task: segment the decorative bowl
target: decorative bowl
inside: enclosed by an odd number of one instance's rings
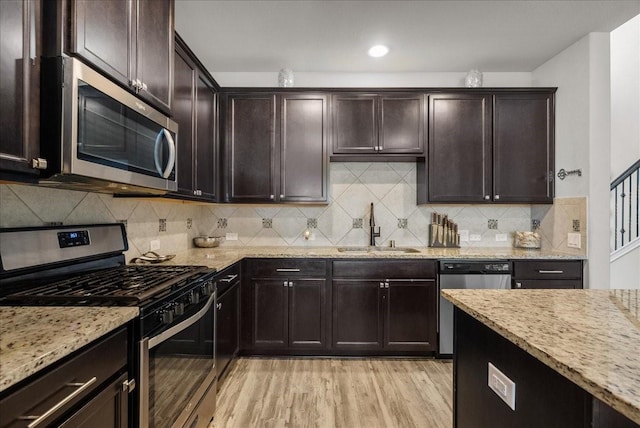
[[[218,247],[223,240],[224,242],[224,237],[214,237],[204,236],[201,236],[193,238],[193,242],[196,247],[203,248],[209,248]]]

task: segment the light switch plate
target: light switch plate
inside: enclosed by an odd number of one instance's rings
[[[160,240],[151,240],[150,243],[150,251],[153,251],[160,250],[161,244],[160,245]]]
[[[481,241],[482,239],[482,235],[480,234],[470,234],[469,239],[469,241]]]
[[[238,239],[238,234],[236,233],[226,233],[225,239],[228,241],[237,241]]]
[[[581,247],[581,235],[582,234],[578,233],[571,232],[567,234],[567,246],[570,248],[575,248],[580,249]]]
[[[515,411],[516,399],[516,384],[490,362],[488,364],[488,386],[499,396],[511,409]]]
[[[460,240],[460,242],[468,242],[469,240],[469,230],[459,230]]]
[[[495,241],[498,242],[506,242],[507,240],[507,234],[496,234],[495,237]]]

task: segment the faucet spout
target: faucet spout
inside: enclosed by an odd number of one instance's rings
[[[375,239],[376,237],[380,237],[381,236],[380,227],[378,227],[378,231],[376,233],[375,228],[374,207],[374,203],[371,203],[370,206],[370,240],[369,245],[372,246],[376,246]]]

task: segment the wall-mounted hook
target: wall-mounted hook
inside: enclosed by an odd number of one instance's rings
[[[572,175],[582,176],[582,172],[581,169],[578,169],[567,171],[563,168],[564,169],[560,169],[557,175],[561,180],[564,180],[567,176]]]

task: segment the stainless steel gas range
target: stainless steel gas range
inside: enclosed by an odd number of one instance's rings
[[[150,427],[207,427],[214,413],[216,388],[215,346],[215,314],[216,300],[215,271],[204,266],[149,265],[126,265],[123,252],[129,248],[123,224],[104,224],[30,228],[0,229],[0,305],[138,306],[141,315],[134,321],[131,353],[134,362],[130,368],[135,374],[137,386],[131,394],[131,426]]]

